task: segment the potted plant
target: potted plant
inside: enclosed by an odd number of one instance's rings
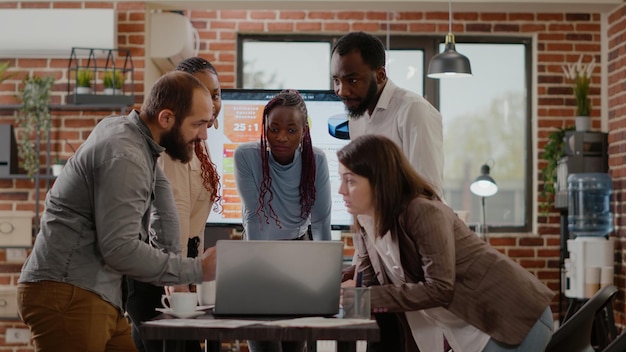
[[[16,122],[20,130],[18,141],[18,153],[23,161],[23,166],[31,180],[40,170],[40,151],[41,139],[47,137],[47,132],[50,128],[50,113],[49,106],[51,98],[50,94],[52,86],[54,82],[54,78],[49,76],[45,77],[35,77],[29,76],[24,79],[24,84],[20,96],[22,105],[16,118]]]
[[[576,131],[586,131],[590,130],[591,120],[590,122],[591,103],[588,97],[591,75],[595,67],[595,58],[593,58],[589,64],[583,64],[582,62],[584,55],[580,55],[579,59],[575,64],[563,65],[562,68],[565,74],[565,77],[573,83],[573,91],[576,99],[577,107],[576,118],[575,116]]]
[[[104,94],[115,95],[123,94],[121,90],[124,84],[125,78],[122,72],[118,70],[114,70],[112,71],[106,71],[103,78]]]
[[[76,74],[76,94],[91,94],[91,84],[92,74],[90,70],[86,69],[79,69]]]
[[[548,142],[546,143],[542,157],[548,164],[542,169],[541,174],[543,182],[543,186],[541,192],[541,196],[544,200],[541,206],[543,212],[547,213],[554,203],[554,199],[556,191],[558,162],[563,158],[565,151],[565,140],[566,132],[574,130],[573,126],[563,128],[559,128],[548,135]]]
[[[57,177],[60,175],[65,163],[66,162],[59,157],[58,157],[56,158],[55,158],[54,162],[51,166],[52,174],[53,176]]]

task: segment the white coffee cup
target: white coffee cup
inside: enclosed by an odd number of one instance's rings
[[[197,294],[194,292],[174,292],[169,295],[163,295],[161,301],[163,307],[171,309],[172,312],[176,314],[186,314],[191,313],[195,311],[197,306]]]
[[[201,305],[215,305],[215,280],[212,281],[205,281],[198,285],[196,287],[199,303]]]

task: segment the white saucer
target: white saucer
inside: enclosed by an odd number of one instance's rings
[[[158,311],[179,318],[191,318],[199,316],[205,314],[205,312],[203,311],[196,311],[188,313],[174,313],[171,309],[167,308],[156,308],[154,309]]]

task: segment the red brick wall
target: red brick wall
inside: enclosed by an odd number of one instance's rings
[[[610,172],[613,182],[612,210],[616,218],[615,224],[616,248],[615,262],[616,286],[620,288],[616,304],[617,320],[622,326],[626,325],[626,313],[624,291],[626,284],[625,256],[626,252],[626,231],[624,227],[626,223],[626,217],[624,213],[626,202],[626,165],[625,161],[626,151],[626,48],[623,41],[626,36],[626,3],[622,5],[608,16],[608,30],[605,34],[608,40],[608,58],[607,62],[608,82],[608,101],[609,133],[608,137],[609,145],[609,164]]]
[[[600,42],[602,35],[599,14],[537,13],[468,13],[455,13],[453,29],[454,34],[491,35],[516,35],[531,36],[536,40],[538,84],[531,94],[537,97],[538,104],[533,112],[533,119],[538,131],[538,138],[534,140],[540,156],[547,136],[554,128],[572,124],[575,113],[575,101],[561,70],[561,64],[575,62],[581,53],[594,56],[597,62],[601,63]],[[218,68],[224,89],[234,87],[236,75],[236,33],[329,33],[340,34],[348,31],[363,30],[374,33],[385,34],[387,14],[383,12],[345,11],[297,11],[196,10],[188,12],[202,39],[201,54]],[[554,290],[558,292],[559,216],[555,210],[545,217],[536,209],[535,215],[539,224],[537,233],[491,236],[491,244],[519,262]],[[146,10],[143,2],[125,3],[100,3],[39,2],[23,3],[21,7],[114,7],[118,13],[118,46],[132,51],[135,73],[137,103],[142,101],[145,51],[145,22]],[[2,104],[15,104],[13,96],[19,87],[21,78],[30,73],[54,75],[58,80],[55,85],[54,103],[60,103],[65,92],[67,79],[67,61],[63,59],[41,59],[35,60],[11,59],[11,71],[18,75],[0,85],[0,122],[13,122],[13,111],[2,110]],[[615,183],[615,213],[619,214],[623,178],[621,134],[620,127],[626,125],[622,118],[624,73],[609,66],[611,146],[611,170]],[[70,156],[71,150],[63,140],[67,139],[75,148],[81,143],[98,120],[110,112],[79,111],[75,112],[54,112],[52,133],[53,143],[53,155]],[[395,14],[391,27],[393,34],[444,34],[448,31],[447,12],[400,12]],[[0,180],[0,210],[34,210],[34,187],[30,181]],[[609,37],[613,44],[609,65],[623,67],[623,50],[618,49],[624,32],[623,8],[612,15]],[[593,129],[600,129],[600,65],[594,73],[591,92],[593,111]],[[5,253],[0,248],[0,283],[16,283],[19,267],[2,263]],[[619,287],[624,287],[624,275],[620,250],[618,281]],[[0,335],[5,327],[22,326],[18,321],[0,322]],[[620,292],[620,322],[624,324],[623,292]],[[20,4],[14,3],[0,3],[0,7],[14,7]],[[539,160],[537,171],[546,164]],[[621,239],[622,231],[618,226],[617,234]],[[538,171],[535,178],[540,183],[540,175]],[[618,225],[624,220],[618,214]],[[557,311],[556,298],[552,310]],[[20,346],[20,352],[30,348]]]

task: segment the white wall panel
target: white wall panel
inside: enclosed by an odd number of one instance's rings
[[[117,47],[117,24],[115,11],[111,9],[0,9],[0,58],[69,58],[72,47],[102,48],[109,49]]]

